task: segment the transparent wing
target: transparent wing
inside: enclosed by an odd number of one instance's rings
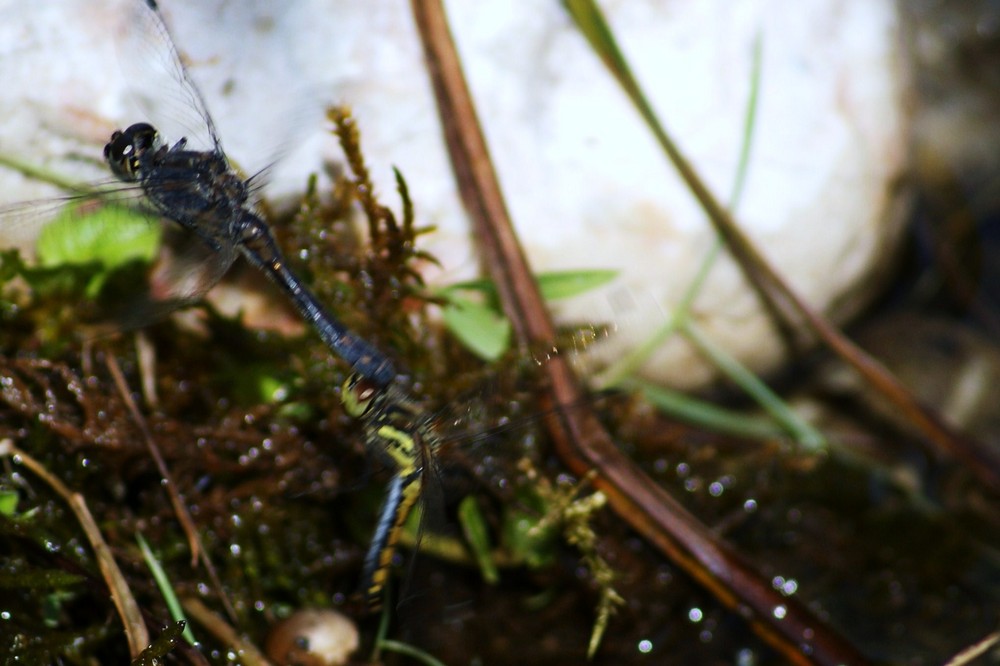
[[[116,41],[120,52],[119,60],[136,113],[135,122],[148,122],[159,130],[165,141],[172,143],[186,137],[189,149],[222,152],[217,130],[201,93],[194,82],[172,35],[155,0],[133,0],[122,18]]]
[[[107,275],[135,260],[152,264],[147,287],[141,287],[100,315],[113,329],[135,329],[162,318],[180,307],[194,303],[222,278],[235,259],[235,249],[230,246],[210,250],[200,238],[178,230],[174,224],[163,224],[159,216],[144,206],[142,192],[130,186],[91,193],[18,203],[0,209],[0,249],[17,248],[23,256],[44,267],[80,264],[100,264]]]

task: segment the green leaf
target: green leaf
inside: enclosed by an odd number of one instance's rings
[[[128,262],[137,260],[152,261],[159,246],[161,233],[159,225],[151,224],[149,218],[128,207],[109,205],[87,212],[81,204],[67,207],[41,230],[36,247],[39,264],[46,267],[53,267],[65,264],[83,264],[97,262],[110,271]]]
[[[465,497],[460,503],[458,509],[458,517],[468,545],[473,554],[484,580],[489,584],[494,585],[499,582],[499,573],[492,556],[492,545],[490,541],[486,521],[474,497],[470,495]]]
[[[549,508],[533,484],[525,484],[517,490],[514,502],[504,511],[502,522],[503,548],[510,553],[515,561],[522,562],[530,569],[539,569],[550,565],[555,560],[556,544],[559,538],[557,527],[552,524],[541,526],[541,517],[548,513]]]
[[[491,307],[454,295],[449,295],[447,304],[443,310],[443,318],[446,325],[459,340],[474,353],[486,361],[494,361],[500,358],[509,347],[511,338],[511,324]]]
[[[0,514],[8,517],[12,517],[15,515],[19,498],[17,491],[11,490],[2,490],[0,493]]]
[[[536,277],[543,298],[547,301],[557,300],[577,296],[607,284],[617,277],[619,271],[607,269],[595,269],[593,270],[565,271],[550,272],[540,274]]]
[[[446,300],[447,304],[443,311],[444,322],[451,332],[471,351],[484,360],[495,361],[510,347],[511,325],[496,304],[497,292],[495,285],[491,280],[483,278],[453,284],[437,291],[436,295]],[[543,298],[550,301],[576,296],[606,284],[617,276],[616,270],[587,270],[551,272],[538,275],[536,279]],[[466,298],[460,292],[473,292],[486,296],[486,303]]]
[[[586,269],[582,270],[555,271],[538,274],[535,279],[545,300],[557,300],[577,296],[602,286],[616,278],[619,272],[611,269]],[[452,284],[441,290],[441,296],[452,299],[454,292],[465,291],[473,291],[485,294],[496,299],[497,291],[494,282],[486,278],[480,278]]]

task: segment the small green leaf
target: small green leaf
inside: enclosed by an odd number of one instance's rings
[[[12,517],[15,515],[19,498],[17,491],[13,490],[0,490],[0,514],[8,517]]]
[[[484,580],[489,584],[494,585],[499,582],[499,573],[496,565],[492,557],[492,546],[490,542],[486,521],[474,497],[470,495],[465,497],[460,503],[458,509],[458,517],[468,545],[478,565]]]
[[[535,484],[527,483],[517,489],[514,500],[503,513],[502,523],[503,547],[515,561],[523,562],[529,569],[539,569],[550,565],[555,557],[555,545],[559,537],[558,529],[554,524],[542,525],[542,517],[548,514],[550,509],[546,501],[539,492]]]
[[[443,314],[445,324],[459,340],[475,354],[486,361],[496,361],[510,347],[511,325],[495,303],[497,296],[496,288],[493,282],[487,279],[475,279],[454,284],[437,291],[437,295],[447,301]],[[536,277],[543,299],[554,300],[576,296],[606,284],[617,276],[617,272],[612,270],[581,270],[544,273]],[[460,292],[473,292],[484,295],[487,300],[486,304],[462,296]]]
[[[496,289],[494,283],[490,280],[486,278],[477,278],[448,285],[439,289],[439,295],[448,298],[453,298],[456,292],[469,291],[485,294],[491,298],[496,298]]]
[[[535,278],[544,300],[556,300],[572,297],[603,286],[617,277],[618,271],[610,269],[589,269],[581,270],[554,271],[538,274]],[[496,298],[497,292],[495,285],[490,279],[480,278],[452,284],[440,291],[445,298],[454,298],[453,293],[461,291],[473,291],[485,294],[492,298]]]
[[[263,374],[258,377],[258,392],[264,401],[270,403],[280,403],[287,399],[290,391],[288,384],[272,375]]]
[[[81,205],[67,207],[41,230],[36,247],[39,264],[45,267],[54,267],[67,264],[99,263],[110,271],[128,262],[137,260],[152,261],[159,246],[161,233],[160,227],[134,210],[121,206],[107,205],[88,212],[84,210]]]
[[[496,361],[509,348],[511,337],[511,324],[492,308],[452,294],[443,310],[443,318],[446,325],[460,341],[481,358],[487,361]]]
[[[92,276],[86,286],[85,295],[89,298],[95,298],[103,286],[110,272],[131,261],[152,261],[160,244],[161,230],[159,225],[151,224],[147,217],[128,207],[109,205],[87,211],[82,204],[68,206],[42,229],[35,246],[39,265],[48,268],[94,264],[101,266],[103,270]]]
[[[617,277],[618,271],[608,269],[604,270],[594,269],[596,270],[561,271],[539,274],[536,279],[543,297],[547,301],[557,300],[577,296],[607,284]]]

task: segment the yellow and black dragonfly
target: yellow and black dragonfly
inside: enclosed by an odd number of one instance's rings
[[[383,388],[356,373],[349,376],[342,388],[342,401],[347,413],[363,423],[366,449],[394,467],[393,476],[389,482],[369,548],[364,560],[360,589],[369,607],[376,610],[380,605],[395,550],[406,521],[420,498],[425,485],[425,468],[434,452],[436,437],[426,415],[415,402],[396,385]]]
[[[440,412],[428,409],[407,390],[402,382],[383,385],[356,372],[349,375],[342,385],[341,400],[346,412],[362,424],[365,448],[368,454],[392,471],[364,561],[359,590],[369,609],[376,610],[381,607],[393,560],[409,519],[430,489],[429,485],[438,479],[438,460],[447,444],[449,449],[455,438],[444,429],[454,429],[463,418],[455,416],[454,410],[446,410],[451,418],[446,419]],[[473,431],[454,433],[465,449],[470,440],[480,440],[538,420],[538,413],[514,419],[504,419],[499,428],[482,428],[482,424],[477,424]],[[478,553],[473,553],[478,563],[487,566]]]

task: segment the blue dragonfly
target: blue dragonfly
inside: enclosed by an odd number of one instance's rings
[[[141,53],[127,53],[126,74],[140,80],[136,89],[160,86],[170,110],[159,114],[183,133],[168,141],[157,125],[144,118],[110,135],[102,156],[119,185],[78,197],[125,203],[177,224],[196,241],[198,260],[181,262],[172,279],[187,282],[177,289],[181,297],[169,299],[167,308],[196,299],[217,282],[239,255],[273,281],[328,347],[350,365],[352,370],[385,387],[398,376],[392,360],[341,323],[290,268],[269,226],[259,212],[256,197],[261,173],[244,179],[232,165],[225,152],[203,96],[189,74],[155,0],[134,0],[134,16],[129,16],[135,36],[131,41]],[[9,220],[30,214],[32,206],[8,209],[3,218]],[[192,280],[183,272],[198,273]]]

